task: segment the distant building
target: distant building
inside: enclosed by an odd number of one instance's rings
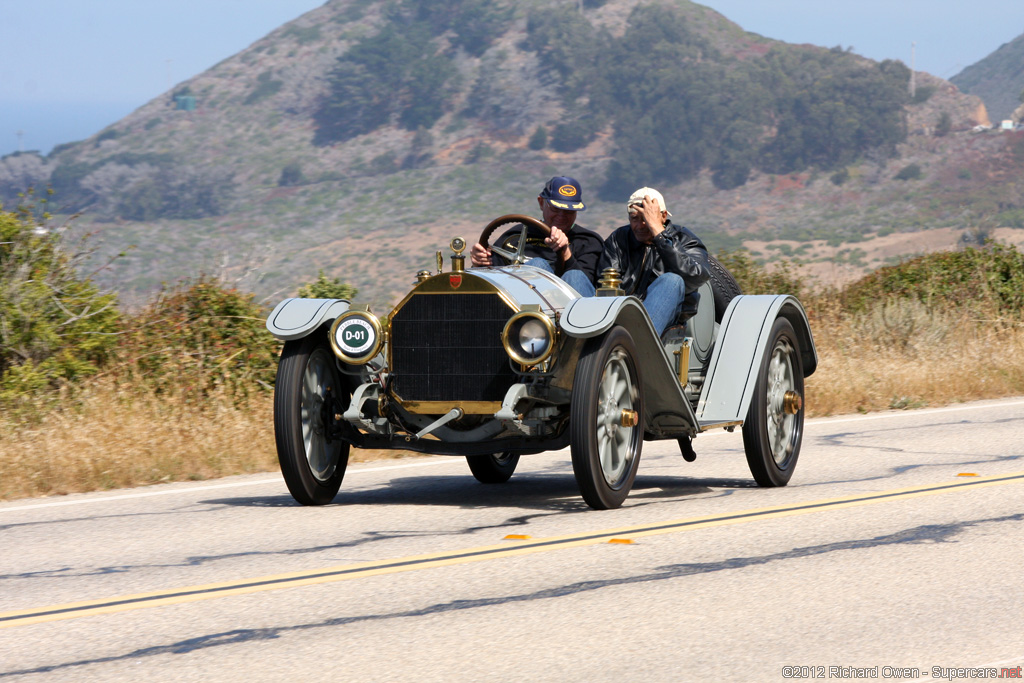
[[[1007,119],[1002,121],[1000,126],[1001,130],[1006,130],[1010,131],[1014,130],[1015,126],[1014,121],[1009,119]]]

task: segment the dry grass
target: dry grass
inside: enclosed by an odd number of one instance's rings
[[[158,398],[123,389],[108,381],[81,389],[69,409],[46,412],[43,421],[28,427],[0,417],[0,500],[135,486],[159,482],[204,479],[234,474],[277,470],[270,397],[262,394],[239,406],[226,399],[209,399],[201,410],[179,398]],[[942,405],[955,402],[1024,394],[1024,326],[932,312],[917,303],[894,303],[855,319],[827,302],[812,305],[812,324],[820,359],[818,370],[807,382],[807,407],[811,416]],[[353,461],[410,455],[393,451],[376,452],[353,449]]]
[[[1024,326],[1017,323],[930,311],[915,301],[898,301],[875,309],[871,314],[856,318],[832,311],[811,323],[820,360],[817,372],[806,381],[808,413],[813,416],[944,405],[951,403],[1024,394]]]
[[[49,411],[38,425],[18,425],[0,418],[0,500],[138,486],[171,481],[196,480],[246,473],[278,470],[274,439],[271,396],[263,394],[237,407],[230,400],[210,399],[201,410],[176,398],[159,398],[121,389],[106,381],[86,388],[75,397],[72,409]],[[352,450],[352,462],[409,455],[405,452]]]

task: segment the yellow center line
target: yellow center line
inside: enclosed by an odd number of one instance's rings
[[[18,611],[0,613],[0,628],[10,627],[217,598],[227,596],[311,585],[537,553],[604,543],[624,537],[636,538],[839,509],[1020,482],[1024,481],[1024,471],[997,476],[904,488],[836,498],[630,526],[507,543],[288,573],[71,603]]]

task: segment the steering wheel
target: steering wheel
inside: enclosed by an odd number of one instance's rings
[[[516,252],[511,252],[496,246],[490,247],[491,251],[508,260],[511,265],[521,265],[525,262],[523,256],[526,244],[527,226],[536,227],[546,236],[550,236],[551,231],[550,227],[541,221],[527,215],[511,214],[496,218],[485,226],[478,241],[484,248],[488,248],[488,240],[496,228],[511,223],[522,223],[523,225]]]

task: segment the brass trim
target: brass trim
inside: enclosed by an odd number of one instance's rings
[[[596,291],[596,296],[623,296],[624,292],[621,288],[621,275],[617,269],[610,267],[604,269],[599,279]]]
[[[690,337],[685,337],[681,343],[680,349],[673,352],[677,360],[677,375],[680,385],[685,387],[689,382],[688,378],[690,357],[691,341]]]
[[[412,413],[421,414],[444,414],[454,408],[458,408],[467,414],[485,414],[492,415],[498,411],[503,404],[499,401],[458,401],[454,402],[444,401],[407,401],[395,394],[391,397],[406,410]]]
[[[621,412],[620,425],[625,428],[631,428],[636,426],[639,422],[639,416],[637,411],[633,410],[623,409]]]
[[[501,336],[501,340],[507,354],[515,361],[526,366],[532,366],[541,363],[549,358],[553,352],[557,341],[557,329],[550,318],[536,311],[526,310],[515,314],[508,321],[504,327]],[[524,318],[531,318],[539,320],[548,332],[549,342],[546,352],[535,358],[529,358],[516,351],[509,338],[509,331],[517,321]]]
[[[803,400],[801,395],[794,391],[786,391],[783,397],[783,409],[785,413],[792,415],[799,413],[803,406]]]
[[[367,310],[354,310],[350,309],[337,318],[331,326],[329,337],[330,346],[335,355],[344,362],[351,365],[360,365],[367,362],[379,353],[384,343],[384,331],[380,320]],[[337,345],[336,334],[338,328],[343,321],[356,316],[369,323],[374,330],[376,337],[375,343],[369,353],[356,357],[349,356]]]
[[[507,294],[487,280],[473,274],[472,269],[458,274],[463,280],[457,289],[451,286],[450,277],[453,273],[446,273],[431,276],[408,292],[387,317],[393,317],[394,313],[403,307],[412,296],[425,293],[438,294],[498,294],[518,313],[519,307],[512,305]]]

